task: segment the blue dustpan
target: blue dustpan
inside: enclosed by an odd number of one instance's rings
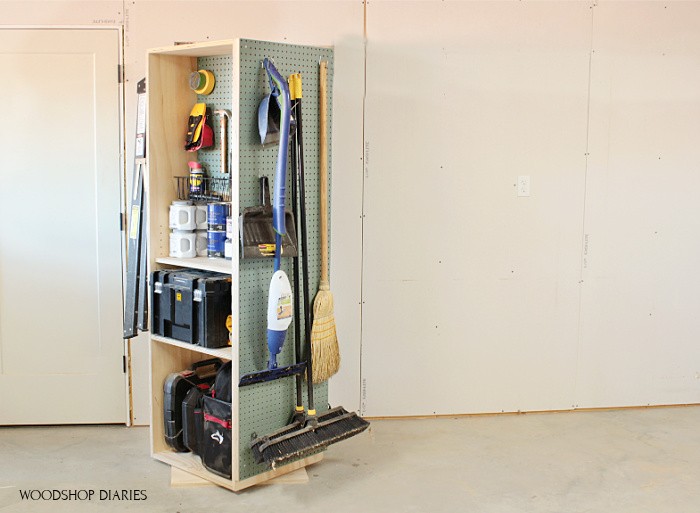
[[[272,92],[263,98],[258,109],[258,126],[261,144],[266,145],[279,143],[280,139],[280,122],[281,114],[278,99],[280,92],[275,85],[271,85]]]

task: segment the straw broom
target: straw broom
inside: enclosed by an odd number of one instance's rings
[[[328,216],[327,193],[327,102],[326,93],[327,71],[327,62],[323,61],[320,63],[319,78],[320,153],[320,204],[321,256],[321,274],[318,293],[315,298],[313,308],[313,322],[311,336],[311,344],[313,363],[313,374],[312,379],[314,383],[322,383],[339,371],[340,357],[334,315],[334,303],[332,294],[330,290],[328,272],[328,231],[327,222]]]

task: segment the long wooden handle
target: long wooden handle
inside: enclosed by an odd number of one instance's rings
[[[321,274],[320,280],[322,285],[328,286],[329,279],[328,272],[328,199],[327,132],[327,62],[323,60],[320,64],[319,79],[319,109],[320,131],[320,159],[319,172],[320,208]]]
[[[227,132],[226,128],[227,124],[226,116],[222,114],[219,121],[220,123],[220,135],[221,157],[221,174],[228,174],[228,161],[227,138]]]

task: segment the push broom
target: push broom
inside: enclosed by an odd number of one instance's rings
[[[294,139],[296,150],[293,160],[297,171],[299,198],[299,213],[301,233],[301,244],[304,306],[307,377],[308,412],[302,417],[299,410],[301,386],[297,388],[297,407],[291,423],[277,431],[252,441],[251,446],[255,460],[260,463],[265,462],[273,467],[277,465],[308,456],[330,445],[351,437],[367,429],[370,423],[353,412],[349,412],[342,407],[334,408],[317,417],[314,405],[312,376],[313,372],[313,363],[311,355],[311,319],[308,265],[308,249],[306,233],[306,218],[303,161],[303,150],[301,114],[301,105],[298,100],[301,96],[301,76],[293,75],[290,81],[293,85],[290,89],[297,100],[294,109],[296,122]]]
[[[334,305],[333,296],[330,290],[328,272],[328,230],[327,223],[328,213],[327,180],[327,100],[326,93],[327,71],[327,62],[323,61],[320,63],[319,80],[320,158],[319,182],[320,186],[320,230],[321,252],[321,273],[318,293],[315,298],[313,308],[313,323],[311,335],[312,358],[314,363],[313,382],[320,383],[326,381],[339,371],[340,357],[334,315]]]

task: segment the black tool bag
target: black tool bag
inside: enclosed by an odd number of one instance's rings
[[[179,271],[157,270],[151,274],[151,327],[154,334],[198,345],[202,347],[215,348],[227,346],[229,341],[229,333],[226,327],[226,319],[231,313],[231,276],[204,271],[194,270]]]
[[[195,454],[200,455],[199,447],[201,447],[203,434],[203,412],[202,408],[204,393],[200,388],[192,387],[187,393],[182,403],[183,442],[186,448]]]
[[[188,448],[184,445],[183,433],[182,403],[190,389],[196,388],[207,394],[215,379],[215,372],[219,370],[222,365],[222,361],[217,358],[193,363],[189,369],[168,375],[164,383],[163,411],[164,415],[164,434],[166,443],[178,452],[187,452]]]
[[[217,373],[211,392],[211,396],[205,395],[202,399],[203,432],[199,452],[203,465],[210,471],[227,478],[231,478],[232,450],[231,368],[231,362],[226,362]]]
[[[232,399],[231,385],[232,385],[231,379],[232,367],[230,360],[221,366],[217,371],[211,390],[211,396],[222,401],[230,403]]]

